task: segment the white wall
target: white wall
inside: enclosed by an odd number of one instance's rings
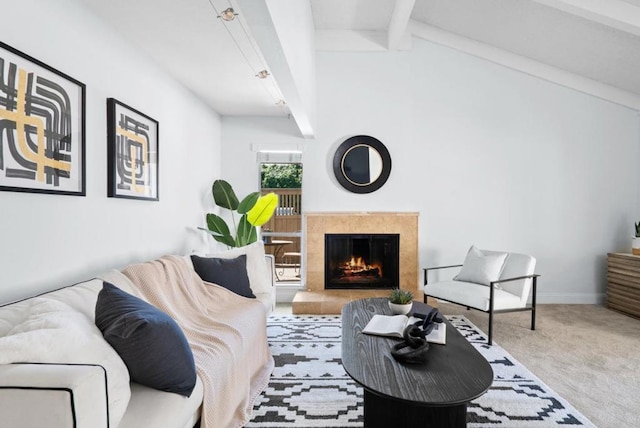
[[[104,270],[146,260],[169,253],[186,253],[205,244],[204,235],[193,228],[204,224],[204,212],[211,207],[209,190],[212,180],[220,175],[220,117],[163,72],[86,9],[80,0],[61,0],[54,2],[43,0],[0,0],[0,7],[5,18],[0,28],[0,40],[32,56],[86,84],[86,197],[0,192],[0,302],[5,302],[89,278]],[[107,198],[106,100],[114,97],[159,121],[160,185],[159,202]]]
[[[539,301],[583,303],[600,301],[605,288],[606,252],[628,249],[640,206],[640,174],[635,166],[640,158],[640,118],[637,112],[417,38],[411,52],[357,53],[318,52],[317,56],[318,108],[316,141],[307,141],[304,156],[303,208],[308,211],[420,211],[420,267],[462,262],[469,245],[529,253],[538,258]],[[333,152],[346,137],[360,134],[371,135],[381,140],[391,153],[393,168],[388,183],[374,194],[355,195],[338,186],[331,169]],[[250,171],[255,171],[255,158],[248,148],[250,144],[302,143],[282,119],[229,118],[223,120],[223,163],[246,162],[246,168],[223,168],[223,176],[233,182],[248,183]]]
[[[222,139],[223,143],[221,148],[222,170],[222,177],[230,182],[239,198],[246,196],[250,192],[258,191],[260,187],[259,167],[257,160],[257,148],[252,146],[260,146],[259,150],[297,150],[306,140],[301,137],[294,119],[270,117],[238,117],[224,116],[222,120]]]

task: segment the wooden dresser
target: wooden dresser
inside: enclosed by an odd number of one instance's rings
[[[640,318],[640,256],[635,255],[628,253],[609,253],[607,265],[607,307],[611,309],[631,316],[636,318]]]

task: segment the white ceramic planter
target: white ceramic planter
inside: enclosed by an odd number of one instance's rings
[[[413,302],[406,304],[396,304],[392,303],[389,301],[388,303],[391,310],[393,314],[401,314],[405,315],[409,313],[410,312],[412,308]]]
[[[632,253],[635,255],[640,255],[640,238],[636,237],[635,237],[633,238],[632,239]]]

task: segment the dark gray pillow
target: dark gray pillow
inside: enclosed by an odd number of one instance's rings
[[[186,338],[180,327],[170,316],[148,303],[121,290],[108,282],[103,282],[103,289],[99,292],[95,312],[95,322],[106,340],[118,353],[128,368],[131,380],[140,384],[159,390],[176,393],[187,397],[191,395],[196,383],[196,372],[193,355]]]
[[[256,297],[251,290],[246,267],[246,255],[241,255],[236,258],[229,259],[206,257],[202,257],[191,255],[191,259],[195,270],[202,280],[222,286],[244,297],[252,298]]]

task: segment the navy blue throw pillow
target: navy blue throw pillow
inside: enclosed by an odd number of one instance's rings
[[[235,258],[230,259],[202,257],[191,255],[191,259],[196,273],[200,276],[203,281],[210,282],[222,286],[239,295],[249,298],[254,298],[256,297],[251,290],[246,267],[246,255],[241,255]]]
[[[171,317],[152,305],[121,290],[108,282],[103,282],[103,289],[99,292],[95,312],[95,322],[106,340],[118,353],[126,365],[132,381],[156,389],[186,396],[190,396],[196,384],[196,371],[193,355],[186,338],[181,329]]]

